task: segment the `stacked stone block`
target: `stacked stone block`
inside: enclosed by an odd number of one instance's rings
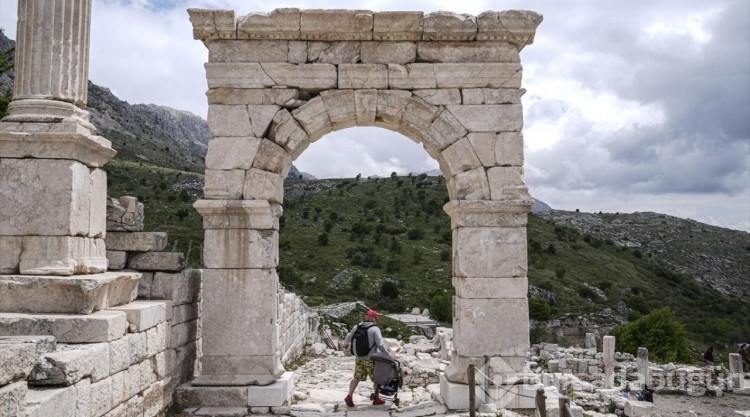
[[[284,364],[291,362],[303,355],[306,347],[311,345],[320,341],[320,337],[318,332],[320,321],[318,314],[304,303],[296,294],[286,292],[283,287],[279,287],[279,304],[278,311],[279,315],[278,322],[280,327],[279,338],[280,336],[279,344],[281,360]]]
[[[520,372],[529,338],[528,332],[525,224],[532,203],[522,177],[523,158],[520,49],[531,43],[542,16],[528,11],[487,12],[474,16],[445,12],[375,12],[364,10],[302,10],[289,8],[237,17],[229,10],[189,10],[195,38],[202,40],[210,52],[207,65],[210,140],[206,163],[205,198],[194,205],[203,216],[206,233],[204,257],[208,270],[205,284],[204,373],[201,383],[235,384],[274,379],[280,373],[275,365],[287,352],[272,345],[273,355],[267,356],[269,346],[246,345],[242,335],[229,333],[251,317],[275,317],[278,303],[256,304],[232,315],[210,304],[228,297],[230,291],[212,281],[234,286],[230,298],[235,305],[247,305],[251,299],[239,295],[278,281],[273,270],[278,264],[278,220],[283,202],[283,181],[293,162],[310,144],[330,132],[354,126],[377,126],[401,133],[424,146],[427,153],[437,160],[446,179],[451,202],[444,207],[453,220],[456,353],[448,379],[465,383],[467,365],[488,355],[502,360],[493,364],[504,373]],[[238,375],[226,376],[209,362],[233,360],[236,355],[249,358],[244,362],[265,367],[264,378],[253,379],[243,374],[258,375],[247,366],[235,368]],[[262,333],[274,339],[278,324],[269,324]],[[268,216],[253,223],[249,217]],[[222,340],[223,346],[214,345],[213,339]]]

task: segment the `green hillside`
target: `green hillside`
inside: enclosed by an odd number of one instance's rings
[[[449,218],[441,208],[448,199],[443,178],[420,176],[403,177],[304,181],[287,184],[279,241],[280,253],[279,277],[285,286],[304,296],[307,303],[313,305],[359,300],[386,312],[403,312],[414,307],[428,308],[445,321],[449,321],[451,287],[451,235]],[[653,310],[666,306],[671,307],[697,345],[729,346],[750,334],[750,307],[746,301],[723,295],[637,250],[616,246],[613,242],[547,221],[530,214],[528,231],[529,245],[529,283],[538,289],[530,300],[531,317],[543,320],[583,315],[606,327],[637,318]],[[171,242],[178,241],[177,250],[185,251],[191,246],[190,263],[198,267],[202,232],[200,219],[191,206],[198,193],[195,187],[179,188],[196,180],[196,174],[114,160],[108,167],[111,195],[137,195],[146,205],[146,229],[169,232]]]

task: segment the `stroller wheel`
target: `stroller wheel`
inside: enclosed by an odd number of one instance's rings
[[[371,393],[370,398],[370,400],[374,400],[375,398],[375,397],[374,393]]]
[[[393,400],[393,403],[397,406],[398,406],[400,402],[401,401],[397,398]]]

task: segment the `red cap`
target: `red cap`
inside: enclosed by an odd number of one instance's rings
[[[367,311],[366,315],[371,317],[375,319],[379,318],[378,317],[378,313],[374,310],[371,309]]]

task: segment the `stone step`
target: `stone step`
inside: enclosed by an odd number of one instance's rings
[[[0,311],[20,313],[38,313],[89,314],[98,310],[127,303],[136,299],[138,282],[141,273],[132,272],[108,272],[97,274],[66,276],[0,275]]]
[[[50,336],[0,336],[0,387],[16,380],[20,380],[25,379],[32,369],[41,355],[55,351],[56,345],[55,338]]]
[[[140,332],[156,326],[163,322],[171,320],[172,316],[172,304],[171,300],[136,300],[129,303],[114,307],[109,308],[110,311],[121,311],[126,313],[130,331],[132,333]]]
[[[87,315],[51,314],[39,314],[35,315],[18,313],[0,313],[0,336],[16,336],[43,335],[54,336],[60,343],[93,343],[113,341],[123,337],[126,333],[129,326],[126,313],[121,311],[103,310]]]

